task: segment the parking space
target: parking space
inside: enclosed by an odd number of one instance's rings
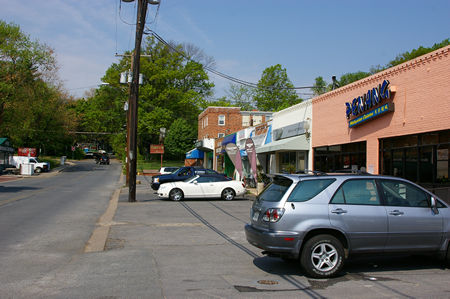
[[[185,297],[190,298],[220,297],[231,298],[271,298],[276,295],[285,298],[307,298],[338,297],[359,298],[400,297],[447,297],[450,292],[450,270],[442,268],[440,263],[436,259],[429,257],[412,257],[404,256],[360,258],[350,261],[339,278],[320,280],[307,278],[299,268],[296,261],[286,262],[281,259],[264,256],[259,249],[249,244],[245,239],[244,226],[249,219],[249,212],[252,202],[251,197],[232,201],[198,199],[175,202],[167,200],[160,200],[144,179],[137,189],[137,203],[127,203],[127,189],[122,189],[118,207],[105,249],[110,252],[134,252],[143,250],[152,256],[160,282],[161,292],[164,297],[173,298]]]

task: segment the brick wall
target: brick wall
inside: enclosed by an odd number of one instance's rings
[[[440,49],[348,85],[313,99],[312,142],[313,147],[342,144],[361,141],[367,141],[367,167],[373,167],[375,173],[378,173],[378,153],[379,149],[378,140],[383,138],[450,129],[450,46]],[[372,88],[383,82],[386,79],[390,81],[390,86],[395,88],[396,92],[392,95],[392,100],[395,106],[395,111],[379,117],[353,128],[349,128],[345,112],[345,102],[351,102],[354,98],[362,95]]]
[[[236,132],[243,129],[243,114],[239,107],[209,107],[199,115],[198,120],[198,138],[199,140],[207,138],[218,138],[218,134],[222,133],[226,135]],[[262,114],[267,112],[265,112],[254,111],[254,115],[262,115],[262,121],[263,123],[267,121],[266,115]],[[219,125],[219,115],[225,115],[225,125]],[[250,119],[254,118],[252,112],[245,112],[244,111],[245,115],[250,115]],[[251,120],[249,124],[252,124]]]

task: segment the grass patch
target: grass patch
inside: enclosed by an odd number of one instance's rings
[[[55,168],[56,167],[60,166],[60,159],[61,157],[43,156],[41,156],[37,159],[41,162],[46,162],[50,163],[50,170]]]
[[[161,161],[152,161],[138,160],[137,163],[137,171],[143,172],[141,171],[145,170],[159,170],[161,166]],[[167,160],[169,161],[163,160],[163,164],[162,165],[163,167],[167,167],[171,166],[174,167],[180,167],[184,166],[184,161],[177,161]]]

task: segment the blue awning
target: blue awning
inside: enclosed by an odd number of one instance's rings
[[[222,146],[224,146],[229,143],[236,143],[236,133],[232,133],[232,134],[225,136],[222,141]]]
[[[272,125],[270,125],[266,134],[267,137],[266,138],[265,144],[271,143],[272,141]]]
[[[194,149],[186,153],[186,159],[203,159],[204,155],[204,152],[197,149]]]

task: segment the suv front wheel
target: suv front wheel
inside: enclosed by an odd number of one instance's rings
[[[333,236],[329,235],[317,235],[308,240],[305,244],[301,253],[300,262],[303,269],[309,276],[316,278],[327,278],[335,276],[342,268],[344,264],[344,248],[341,242]]]

